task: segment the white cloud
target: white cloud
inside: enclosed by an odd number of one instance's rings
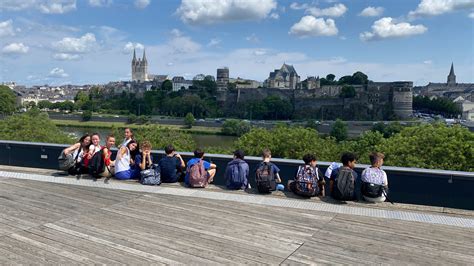
[[[193,41],[190,37],[182,35],[184,34],[177,29],[173,29],[171,32],[172,38],[169,40],[168,45],[171,49],[174,54],[182,54],[193,53],[199,51],[201,47],[201,45]]]
[[[212,38],[214,39],[211,39],[207,45],[208,47],[212,47],[216,46],[221,43],[221,40],[217,38]]]
[[[294,24],[291,28],[289,34],[294,35],[301,37],[320,36],[332,36],[338,34],[338,30],[335,23],[333,19],[316,18],[312,16],[303,16],[299,22]]]
[[[275,19],[279,19],[279,17],[280,17],[278,13],[271,13],[269,16],[270,18]]]
[[[232,21],[255,20],[263,19],[269,16],[272,10],[276,9],[277,5],[276,0],[224,0],[216,1],[194,0],[183,0],[175,13],[179,14],[182,21],[189,24],[209,24]]]
[[[140,9],[144,9],[145,8],[150,4],[150,0],[135,0],[134,3],[135,7]]]
[[[2,49],[2,53],[7,54],[24,54],[28,52],[29,51],[29,47],[24,45],[23,43],[12,43],[7,45]]]
[[[299,4],[295,2],[293,2],[290,6],[291,9],[296,10],[300,10],[309,8],[309,5],[307,3]]]
[[[323,9],[312,7],[306,9],[306,12],[316,17],[320,16],[331,17],[339,17],[345,14],[345,13],[348,9],[344,4],[338,3],[331,7]]]
[[[434,16],[458,10],[466,10],[474,8],[474,0],[422,0],[415,11],[410,11],[409,14],[410,17],[425,16]]]
[[[421,24],[417,25],[412,25],[405,22],[397,23],[393,21],[393,18],[389,17],[385,17],[374,22],[372,26],[372,32],[364,32],[360,34],[360,39],[364,41],[380,40],[390,38],[398,38],[422,34],[427,31],[427,28]]]
[[[145,46],[140,43],[127,42],[124,47],[123,49],[123,53],[126,54],[130,54],[134,49],[143,50]]]
[[[59,53],[57,53],[53,55],[53,57],[54,59],[64,61],[68,61],[77,60],[81,58],[81,56],[77,54]]]
[[[252,33],[252,35],[246,37],[245,39],[250,42],[255,43],[259,43],[260,41],[260,40],[256,35],[255,33]]]
[[[57,78],[64,78],[70,76],[66,73],[65,73],[64,69],[60,68],[59,68],[55,67],[57,68],[52,69],[49,74],[48,77]]]
[[[425,60],[424,62],[423,60],[423,64],[428,65],[430,65],[434,62],[431,60]]]
[[[382,7],[374,7],[370,6],[366,8],[359,13],[359,16],[370,17],[377,17],[382,15],[384,11],[384,8]]]
[[[62,14],[76,9],[76,0],[44,0],[42,1],[38,1],[39,3],[38,7],[41,12],[47,14]]]
[[[468,17],[472,19],[474,19],[474,12],[473,12],[469,14]]]
[[[88,0],[89,5],[95,7],[103,7],[110,6],[113,2],[113,0]]]
[[[13,36],[15,35],[14,29],[13,28],[12,21],[11,19],[6,21],[0,22],[0,37]]]
[[[34,9],[38,10],[43,13],[48,14],[62,14],[76,9],[76,0],[2,0],[0,3],[0,10],[18,11],[28,9]]]
[[[53,46],[57,51],[65,53],[86,53],[93,50],[97,45],[96,39],[94,34],[90,33],[86,33],[86,34],[79,38],[66,37],[64,38],[60,41],[53,43]]]

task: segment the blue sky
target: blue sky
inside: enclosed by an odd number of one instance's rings
[[[131,79],[130,59],[134,47],[140,56],[145,46],[151,74],[181,75],[190,78],[199,73],[215,75],[216,67],[229,66],[231,77],[249,78],[264,81],[269,73],[284,63],[293,64],[303,80],[308,76],[324,76],[332,72],[338,77],[362,71],[375,81],[411,80],[417,85],[424,85],[430,82],[445,82],[452,61],[454,64],[458,82],[474,82],[474,0],[426,0],[342,1],[330,0],[308,1],[248,0],[129,0],[1,0],[0,8],[0,82],[14,81],[23,85],[59,84],[90,84]]]

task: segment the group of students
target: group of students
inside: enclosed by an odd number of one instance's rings
[[[200,149],[194,150],[194,157],[185,164],[181,155],[177,153],[172,145],[165,147],[166,155],[155,165],[151,152],[152,148],[151,142],[144,140],[141,145],[135,140],[131,129],[127,127],[124,131],[124,139],[120,146],[114,161],[111,157],[111,149],[115,144],[115,137],[111,135],[107,136],[105,146],[100,146],[100,137],[97,133],[82,136],[78,142],[63,150],[58,159],[60,168],[72,175],[83,174],[90,174],[95,178],[115,176],[118,180],[137,179],[143,184],[156,185],[163,183],[173,183],[183,181],[187,187],[204,187],[213,182],[216,172],[216,165],[204,159],[204,151]],[[304,165],[298,167],[293,180],[288,181],[287,188],[296,194],[307,197],[326,196],[326,180],[329,180],[329,192],[332,197],[339,200],[354,200],[358,197],[355,190],[358,175],[354,170],[357,158],[354,153],[344,153],[341,157],[342,166],[337,163],[331,163],[324,175],[317,165],[317,157],[313,154],[307,154],[303,156]],[[382,202],[386,200],[388,189],[388,182],[386,173],[381,168],[384,158],[384,154],[375,152],[370,155],[371,166],[363,171],[361,177],[361,195],[365,200],[373,202]],[[254,170],[255,182],[258,193],[270,193],[276,190],[284,190],[278,166],[271,162],[271,152],[268,148],[262,151],[262,160]],[[233,190],[244,189],[250,189],[249,179],[251,170],[244,159],[244,151],[236,150],[233,155],[233,159],[227,164],[224,175],[227,188]]]
[[[317,157],[313,154],[307,154],[303,156],[304,165],[299,166],[294,176],[294,180],[289,180],[287,186],[288,190],[298,195],[306,197],[313,197],[315,196],[326,197],[326,179],[329,180],[329,190],[330,194],[334,199],[348,201],[358,199],[358,194],[356,190],[356,184],[358,181],[358,175],[354,170],[358,156],[352,153],[344,153],[341,157],[341,165],[337,163],[332,163],[328,168],[324,175],[317,165]],[[371,202],[383,202],[387,199],[388,187],[388,181],[386,172],[381,169],[384,161],[384,154],[375,152],[369,155],[371,166],[363,170],[360,181],[361,183],[361,189],[360,194],[364,200]],[[264,149],[262,153],[262,161],[257,167],[255,171],[255,182],[260,193],[269,193],[278,189],[284,190],[279,173],[279,168],[271,162],[271,153],[269,149]],[[225,171],[226,185],[228,189],[244,189],[251,188],[248,181],[249,175],[249,166],[244,160],[244,155],[242,150],[236,150],[232,161],[228,163]]]

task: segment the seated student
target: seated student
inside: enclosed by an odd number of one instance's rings
[[[174,147],[171,145],[167,145],[165,149],[166,156],[161,159],[158,163],[161,171],[161,181],[164,183],[174,183],[179,181],[179,175],[185,167],[185,163],[180,154],[176,153]]]
[[[120,144],[119,148],[120,148],[127,145],[130,140],[134,139],[134,135],[131,129],[129,128],[125,128],[124,131],[124,139],[122,143]]]
[[[234,153],[233,160],[228,163],[225,172],[226,183],[226,187],[233,190],[246,189],[248,185],[249,165],[244,161],[244,152],[241,150],[236,150]]]
[[[277,187],[277,183],[281,183],[281,179],[279,175],[280,170],[274,163],[270,162],[271,158],[271,151],[267,148],[262,151],[262,157],[263,161],[258,165],[256,172],[256,180],[257,190],[261,193],[271,193],[271,191],[275,191]]]
[[[204,156],[204,151],[200,149],[196,149],[194,152],[194,158],[190,159],[187,164],[187,167],[185,179],[185,184],[190,187],[206,187],[208,184],[213,182],[213,179],[216,173],[216,165],[203,160]]]
[[[384,153],[375,152],[369,155],[371,166],[367,168],[362,172],[361,179],[362,182],[361,191],[364,200],[371,202],[384,202],[386,199],[386,192],[388,189],[388,183],[387,174],[380,168],[383,164],[384,160]]]
[[[332,197],[339,200],[356,200],[355,185],[356,181],[359,175],[353,170],[355,166],[357,158],[355,154],[347,152],[347,153],[342,154],[341,158],[342,166],[337,169],[333,170],[330,177],[330,192]]]
[[[91,136],[91,143],[88,150],[88,153],[85,154],[83,160],[84,158],[83,164],[85,168],[87,168],[89,164],[89,162],[92,158],[94,154],[102,149],[102,147],[100,144],[100,135],[97,133],[93,133]]]
[[[121,147],[117,154],[117,157],[115,161],[115,177],[121,180],[132,179],[136,179],[139,177],[140,173],[139,169],[130,166],[134,164],[132,158],[135,158],[139,148],[138,144],[135,140],[131,140],[126,146]]]
[[[106,139],[106,145],[102,150],[102,154],[105,166],[104,172],[100,174],[100,176],[105,177],[111,177],[114,173],[114,166],[115,162],[111,160],[111,157],[112,153],[111,149],[115,144],[115,137],[112,135],[108,135]]]
[[[324,185],[325,183],[323,174],[317,166],[317,157],[313,154],[307,154],[303,156],[304,166],[299,166],[294,180],[288,182],[288,189],[298,195],[307,197],[320,196],[325,197],[325,190]]]
[[[134,163],[135,169],[140,170],[138,171],[149,169],[152,167],[153,163],[153,158],[151,154],[152,146],[150,142],[146,140],[142,142],[141,148],[141,152],[138,152],[134,158]]]
[[[78,142],[64,149],[61,154],[59,160],[61,170],[66,170],[70,175],[75,175],[83,173],[87,173],[87,169],[83,167],[82,162],[84,155],[88,153],[88,150],[91,143],[91,139],[90,135],[86,134],[80,138]]]

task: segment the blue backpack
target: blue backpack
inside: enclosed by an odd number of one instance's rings
[[[248,180],[247,179],[246,174],[242,166],[245,162],[241,160],[232,160],[228,165],[226,169],[225,175],[226,179],[226,186],[228,189],[237,190],[242,188],[244,189],[246,188],[248,184]]]

